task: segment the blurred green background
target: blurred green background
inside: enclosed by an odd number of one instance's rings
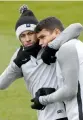
[[[24,1],[15,2],[9,1],[11,2],[6,2],[2,1],[4,2],[0,2],[0,74],[2,73],[9,63],[11,57],[16,50],[19,46],[20,45],[19,40],[17,40],[14,29],[15,25],[16,22],[19,16],[19,12],[18,11],[20,6],[24,4],[27,4],[29,8],[33,10],[37,18],[40,20],[46,17],[51,16],[55,16],[59,18],[63,23],[65,27],[72,23],[77,22],[81,22],[79,23],[83,24],[83,2],[75,2],[69,1],[71,2],[66,1],[62,2],[58,1],[53,2],[49,1],[45,2],[46,1],[41,2],[29,1],[24,2]],[[23,79],[18,79],[20,80],[16,80],[8,89],[1,91],[0,92],[0,120],[37,120],[36,113],[36,111],[31,109],[30,106],[30,99],[31,97],[29,93],[27,92],[25,83],[24,83]],[[80,38],[82,40],[83,40],[83,36],[81,33]]]

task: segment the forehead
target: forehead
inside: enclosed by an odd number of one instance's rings
[[[50,31],[46,29],[42,29],[38,34],[37,32],[37,36],[38,38],[42,36],[46,35],[50,33]]]
[[[22,34],[27,34],[31,32],[35,33],[33,32],[35,31],[27,30],[21,33]]]

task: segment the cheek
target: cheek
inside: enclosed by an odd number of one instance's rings
[[[47,39],[47,42],[50,42],[51,41],[53,36],[49,35]]]
[[[19,40],[21,41],[19,42],[24,43],[24,40],[22,39]]]
[[[43,41],[44,44],[48,44],[48,43],[50,40],[49,36],[48,38],[47,36]]]
[[[50,36],[51,41],[55,39],[56,37],[55,33],[54,35]]]
[[[52,41],[53,40],[61,33],[53,33],[52,37]]]
[[[38,41],[37,40],[37,37],[35,35],[31,37],[31,41],[34,42]]]
[[[26,43],[27,42],[23,39],[20,40],[20,41],[22,45],[25,45]]]

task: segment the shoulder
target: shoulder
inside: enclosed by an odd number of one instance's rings
[[[57,60],[61,60],[64,59],[62,60],[70,59],[72,59],[70,58],[74,56],[72,55],[77,55],[76,44],[78,40],[74,39],[70,40],[70,41],[63,44],[60,48],[58,52],[57,58],[59,59]]]
[[[73,47],[75,47],[78,40],[77,39],[73,39],[65,43],[60,47],[59,51],[66,50],[67,48],[67,50]]]
[[[65,53],[72,52],[72,50],[74,50],[76,46],[76,43],[79,41],[77,39],[73,39],[63,44],[60,48],[58,52],[59,54],[62,53],[60,54]]]

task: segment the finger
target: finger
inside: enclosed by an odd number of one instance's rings
[[[37,109],[34,103],[33,105],[32,103],[31,108],[33,109]]]
[[[56,61],[56,57],[54,57],[51,59],[51,63],[54,63]]]
[[[30,102],[34,102],[34,98],[30,100],[32,101]]]

